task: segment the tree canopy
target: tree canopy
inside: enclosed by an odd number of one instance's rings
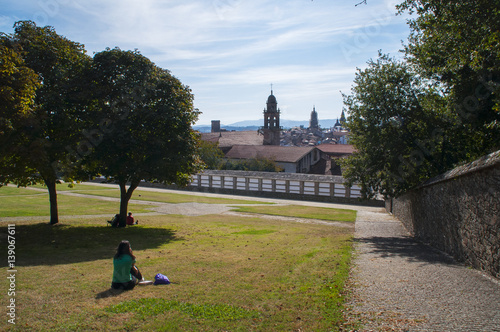
[[[19,183],[35,182],[41,180],[46,184],[49,192],[51,211],[51,223],[58,223],[56,183],[60,177],[72,175],[71,163],[67,162],[67,147],[76,144],[81,114],[85,111],[82,85],[85,70],[91,58],[86,55],[83,45],[69,40],[57,34],[52,27],[38,27],[34,22],[28,21],[16,22],[14,29],[14,34],[3,37],[3,45],[17,52],[23,60],[25,65],[38,76],[40,83],[36,90],[33,110],[30,115],[30,124],[18,127],[12,134],[18,138],[8,143],[17,168],[16,177],[13,181]],[[13,166],[12,159],[5,167]]]
[[[12,181],[16,181],[20,184],[25,184],[29,183],[29,176],[23,167],[16,153],[17,148],[22,145],[25,138],[22,134],[24,128],[29,128],[32,120],[35,102],[34,102],[36,90],[39,86],[39,77],[33,70],[26,66],[21,56],[12,47],[7,47],[8,43],[8,38],[2,37],[0,44],[0,186]]]
[[[211,141],[200,140],[199,151],[200,158],[203,162],[206,168],[214,170],[215,169],[219,169],[222,162],[223,162],[224,154],[217,143],[209,142]]]
[[[193,96],[190,89],[184,85],[167,70],[161,69],[137,51],[125,51],[115,48],[95,54],[92,67],[92,86],[94,102],[90,128],[94,128],[93,139],[93,152],[85,158],[90,166],[109,180],[120,184],[121,198],[120,216],[125,218],[129,199],[141,180],[164,183],[188,184],[189,175],[194,173],[202,166],[198,159],[198,136],[191,127],[197,119],[199,112],[193,106]]]
[[[344,103],[349,111],[348,126],[351,131],[350,141],[358,150],[348,161],[344,176],[352,183],[361,183],[365,197],[371,197],[378,192],[386,196],[396,195],[421,182],[431,175],[444,171],[443,156],[444,135],[441,129],[445,115],[433,111],[428,108],[428,104],[434,104],[442,98],[437,91],[430,90],[428,84],[412,71],[411,67],[404,62],[395,60],[387,55],[380,55],[376,61],[370,60],[365,70],[358,69],[350,95],[344,95]]]
[[[378,192],[386,196],[396,196],[432,177],[453,167],[462,162],[470,161],[500,148],[500,28],[500,9],[497,2],[475,1],[406,0],[397,7],[400,13],[407,11],[417,16],[409,21],[411,33],[404,51],[406,59],[398,61],[380,53],[378,61],[370,60],[366,70],[358,70],[350,95],[343,95],[348,115],[348,126],[351,130],[351,141],[359,151],[344,165],[346,170],[344,174],[348,181],[361,183],[365,196],[370,197]]]
[[[420,74],[433,80],[442,86],[448,99],[448,108],[453,111],[456,117],[455,127],[465,135],[459,142],[464,153],[463,160],[472,160],[486,153],[500,149],[500,7],[498,1],[477,0],[455,1],[425,0],[406,0],[398,6],[399,12],[407,11],[419,15],[409,21],[411,31],[405,53],[409,62],[416,65]]]
[[[190,175],[202,166],[198,159],[198,136],[191,127],[197,119],[199,111],[193,107],[193,96],[190,89],[184,85],[168,71],[157,66],[137,51],[123,51],[117,48],[97,53],[93,58],[87,55],[84,46],[57,34],[53,27],[39,27],[32,21],[22,21],[15,24],[13,34],[0,36],[0,153],[0,185],[10,182],[22,185],[43,181],[47,186],[49,193],[52,225],[58,222],[56,183],[61,179],[73,180],[84,179],[97,175],[104,175],[108,180],[119,184],[122,195],[119,214],[125,219],[129,199],[141,180],[182,185],[187,183]]]

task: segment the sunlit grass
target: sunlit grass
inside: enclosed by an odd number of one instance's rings
[[[166,190],[161,192],[149,190],[145,190],[140,187],[133,192],[132,199],[148,201],[152,201],[166,203],[189,203],[191,202],[213,204],[274,204],[261,201],[213,197],[194,195],[173,193]],[[56,187],[58,191],[69,191],[89,195],[93,195],[107,197],[120,198],[120,193],[118,187],[114,188],[103,186],[83,184],[74,184],[70,186],[67,184],[60,184]],[[46,188],[42,185],[37,185],[36,188]]]
[[[32,190],[22,187],[18,187],[11,185],[7,185],[9,186],[4,186],[0,187],[0,197],[4,196],[21,195],[34,195],[38,193]]]
[[[348,275],[351,253],[353,228],[337,227],[328,225],[293,223],[269,219],[220,215],[212,215],[193,217],[171,215],[167,216],[143,216],[141,225],[119,229],[108,227],[93,219],[62,220],[58,226],[28,222],[16,222],[16,306],[17,324],[9,327],[14,330],[53,331],[83,330],[118,331],[128,330],[161,331],[335,331],[340,326],[344,283]],[[152,279],[157,272],[167,275],[173,284],[157,286],[137,286],[133,291],[118,293],[109,291],[112,272],[112,258],[116,245],[123,239],[129,240],[137,258],[137,264],[147,279]],[[2,278],[0,288],[6,289],[9,280]],[[8,301],[7,291],[1,293],[2,304]],[[7,327],[5,318],[0,324],[0,330]],[[6,227],[1,227],[0,232],[6,234]]]
[[[308,218],[332,221],[354,222],[356,218],[356,210],[341,209],[296,205],[287,205],[285,206],[250,206],[238,207],[232,210],[238,212],[239,212],[286,216],[293,217]]]
[[[47,191],[37,191],[29,189],[6,186],[0,188],[0,217],[7,217],[34,216],[50,216],[50,211],[49,196]],[[111,216],[115,214],[119,211],[119,202],[106,201],[99,199],[88,197],[77,197],[60,194],[58,197],[58,210],[60,216],[71,215],[109,214]],[[151,212],[151,206],[136,204],[129,204],[130,209],[137,213]]]

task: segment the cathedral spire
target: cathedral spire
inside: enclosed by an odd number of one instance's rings
[[[346,120],[344,110],[343,108],[340,119],[340,123],[343,125],[345,125]]]

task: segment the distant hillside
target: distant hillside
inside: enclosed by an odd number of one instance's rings
[[[259,126],[237,126],[229,125],[231,126],[221,125],[221,129],[225,129],[227,131],[256,131],[261,127]],[[211,126],[207,126],[201,125],[199,126],[193,126],[193,129],[203,133],[211,132]]]
[[[241,121],[227,125],[221,124],[221,128],[230,131],[249,131],[258,130],[263,124],[263,119],[258,120],[249,120]],[[310,122],[307,120],[292,120],[280,119],[280,125],[285,129],[301,126],[308,127]],[[326,119],[322,120],[319,120],[319,123],[322,128],[328,128],[333,127],[337,120],[335,119]],[[201,132],[211,132],[211,125],[197,125],[192,128]]]

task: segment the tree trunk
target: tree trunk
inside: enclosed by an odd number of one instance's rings
[[[133,181],[127,191],[126,185],[126,181],[121,181],[119,182],[120,190],[120,220],[119,224],[122,225],[126,225],[126,220],[128,209],[128,205],[129,201],[132,196],[134,190],[137,188],[140,181]]]
[[[49,194],[50,208],[50,224],[57,224],[58,222],[58,210],[57,197],[56,186],[56,182],[55,180],[51,180],[45,179],[44,181],[48,189]]]

